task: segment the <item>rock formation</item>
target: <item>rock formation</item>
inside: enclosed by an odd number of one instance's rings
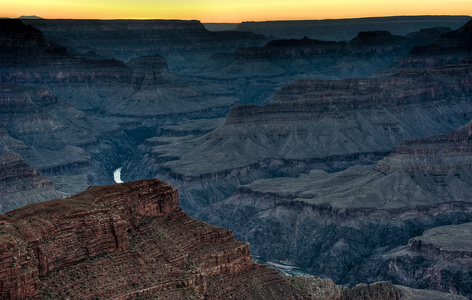
[[[29,204],[54,199],[63,196],[58,192],[53,188],[53,184],[38,171],[29,165],[17,154],[11,152],[0,155],[0,213],[2,213]]]
[[[242,22],[236,30],[250,31],[268,36],[272,36],[280,39],[299,38],[306,36],[315,39],[325,40],[346,41],[352,39],[361,31],[389,31],[396,35],[403,35],[426,28],[435,27],[448,27],[457,29],[470,20],[470,16],[400,16],[396,17],[359,18],[349,19],[319,20],[289,21],[244,22]]]
[[[189,217],[179,208],[177,191],[168,185],[157,180],[150,180],[111,186],[91,187],[86,191],[70,198],[42,203],[12,211],[1,217],[2,257],[1,291],[2,299],[14,299],[28,297],[56,298],[60,297],[87,298],[101,297],[114,298],[127,298],[161,296],[169,299],[180,297],[192,299],[207,294],[217,298],[234,293],[242,294],[258,288],[262,294],[279,291],[285,284],[288,294],[295,291],[275,271],[253,263],[249,254],[249,245],[236,241],[230,231],[205,224]]]
[[[266,41],[264,36],[248,32],[208,32],[199,21],[165,20],[22,20],[42,31],[48,39],[66,47],[76,55],[91,57],[113,58],[124,61],[143,56],[153,55],[157,53],[165,57],[174,72],[184,68],[201,64],[213,53],[225,51],[233,51],[239,48],[257,46],[262,46]]]
[[[75,56],[62,47],[54,45],[38,30],[17,20],[0,20],[0,128],[5,135],[0,136],[0,145],[8,145],[13,138],[22,145],[8,151],[16,152],[31,166],[49,178],[58,190],[71,194],[82,190],[91,184],[104,184],[113,182],[111,174],[115,167],[123,162],[122,156],[129,152],[143,140],[152,135],[161,122],[192,116],[218,116],[225,113],[237,100],[229,92],[220,90],[203,95],[202,91],[195,91],[169,71],[164,58],[156,54],[130,60],[127,64],[111,59],[92,60]]]
[[[233,53],[218,53],[211,56],[207,63],[195,71],[200,76],[208,78],[224,78],[228,79],[241,78],[264,77],[270,78],[291,76],[293,80],[303,77],[308,78],[335,79],[370,76],[377,70],[387,67],[398,58],[406,54],[414,46],[423,41],[419,39],[412,39],[401,36],[396,36],[387,31],[369,31],[361,32],[349,42],[320,41],[305,37],[301,39],[279,40],[272,41],[263,47],[242,48]]]
[[[385,269],[381,271],[385,277],[398,283],[414,287],[431,289],[453,293],[459,293],[468,297],[472,297],[471,278],[470,276],[472,256],[470,243],[472,235],[472,223],[463,223],[465,224],[442,226],[430,229],[424,232],[423,235],[415,237],[409,240],[407,245],[393,250],[383,257]]]
[[[469,21],[462,27],[452,32],[448,32],[443,34],[433,43],[426,45],[413,48],[408,55],[400,58],[390,67],[383,72],[393,72],[403,68],[421,68],[438,65],[455,64],[472,60],[472,21]]]
[[[328,299],[407,299],[400,288],[388,283],[359,286],[351,290],[337,286],[328,280],[320,280],[313,278],[284,278],[274,270],[252,262],[248,244],[236,241],[230,230],[212,226],[187,216],[179,207],[177,191],[169,185],[158,180],[147,180],[108,186],[91,186],[85,191],[69,198],[34,204],[0,215],[0,299],[36,299],[79,298],[84,299],[105,298],[110,299],[158,298],[167,299],[319,299],[321,294],[332,294]]]
[[[362,282],[385,280],[417,288],[425,288],[456,293],[470,297],[471,267],[467,241],[471,239],[469,225],[442,227],[425,232],[423,237],[416,237],[428,229],[443,225],[469,223],[472,217],[471,146],[472,123],[457,131],[430,137],[406,141],[399,146],[396,152],[374,165],[352,167],[340,172],[330,173],[314,170],[297,178],[279,178],[260,180],[239,188],[233,196],[209,208],[201,217],[213,224],[232,227],[237,237],[251,243],[253,251],[256,255],[308,269],[314,274],[331,278],[338,283],[353,285]]]
[[[295,176],[314,167],[332,171],[339,170],[352,164],[371,162],[393,152],[404,139],[437,134],[456,129],[470,120],[471,110],[470,98],[472,87],[470,80],[471,64],[415,70],[406,70],[390,77],[366,79],[322,80],[300,80],[280,90],[272,102],[264,106],[246,105],[236,107],[231,110],[224,124],[204,136],[193,138],[165,138],[144,150],[144,154],[123,171],[138,174],[130,169],[134,166],[147,165],[156,170],[155,165],[159,166],[160,176],[165,176],[175,184],[179,182],[194,183],[200,188],[200,180],[206,180],[204,187],[210,187],[212,183],[219,181],[224,187],[216,187],[214,191],[208,190],[204,193],[215,195],[219,193],[231,194],[235,185],[259,178],[288,175]],[[157,175],[140,168],[140,172],[152,177]],[[183,202],[186,209],[192,211],[193,204],[187,206],[186,195]],[[216,201],[206,198],[200,200],[205,204]]]

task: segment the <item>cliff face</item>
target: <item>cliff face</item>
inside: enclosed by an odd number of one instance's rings
[[[157,54],[132,59],[127,64],[111,59],[87,59],[73,55],[64,48],[54,45],[38,30],[17,20],[1,20],[0,25],[0,127],[5,136],[0,136],[0,145],[7,147],[17,147],[9,150],[17,153],[30,165],[54,182],[56,188],[68,194],[75,193],[82,190],[91,184],[104,184],[113,182],[112,172],[122,161],[122,155],[132,149],[158,126],[155,118],[181,118],[191,116],[223,114],[237,100],[229,94],[203,95],[200,91],[192,89],[168,70],[165,59]],[[22,145],[13,146],[9,143],[14,139]]]
[[[285,298],[300,291],[290,286],[276,271],[252,263],[249,251],[249,245],[236,241],[230,231],[208,225],[189,217],[179,208],[177,191],[168,185],[157,180],[149,180],[110,186],[94,186],[84,192],[63,200],[50,201],[24,207],[1,216],[0,230],[2,240],[0,286],[1,299],[15,299],[27,297],[58,298],[62,297],[85,298],[129,298],[159,296],[169,299],[181,297],[191,299],[207,295],[211,298],[220,299],[228,297],[232,294],[249,295],[255,290],[260,296],[275,293]]]
[[[29,204],[57,198],[63,195],[56,191],[53,186],[52,182],[42,175],[38,170],[28,165],[18,154],[11,152],[0,155],[0,212],[4,212],[10,210]]]
[[[179,207],[177,191],[167,184],[154,179],[107,186],[93,186],[81,193],[68,198],[31,205],[0,215],[0,299],[48,299],[69,298],[92,299],[98,298],[115,299],[155,298],[170,299],[312,299],[382,299],[391,300],[410,299],[405,291],[410,289],[395,286],[387,282],[370,285],[360,285],[350,289],[334,285],[332,281],[308,277],[284,278],[274,270],[252,262],[249,250],[249,245],[235,240],[231,231],[201,222],[186,215]]]
[[[406,284],[410,286],[425,288],[454,293],[460,293],[470,298],[472,295],[471,281],[470,274],[472,261],[472,257],[470,241],[472,234],[472,223],[465,223],[457,225],[442,226],[425,231],[423,235],[415,237],[409,240],[408,244],[386,255],[385,262],[385,268],[382,272],[387,277],[400,284]],[[418,264],[422,267],[411,267]]]
[[[436,134],[453,130],[467,122],[471,114],[470,96],[472,91],[472,83],[470,79],[471,64],[442,67],[402,72],[390,77],[369,79],[319,80],[299,80],[281,89],[272,102],[264,106],[246,105],[234,107],[230,112],[225,123],[203,137],[192,140],[188,138],[183,144],[178,137],[173,144],[170,138],[164,144],[153,146],[153,151],[163,159],[174,158],[160,165],[171,172],[171,176],[179,178],[199,178],[199,176],[226,178],[265,161],[267,165],[276,160],[283,165],[285,161],[312,163],[329,163],[334,160],[339,161],[360,160],[367,155],[380,155],[393,151],[405,139]]]
[[[425,288],[461,294],[470,297],[470,271],[471,265],[469,249],[470,229],[468,224],[472,217],[471,149],[471,123],[454,132],[405,141],[396,152],[380,161],[374,166],[355,166],[339,172],[329,173],[318,170],[313,170],[296,178],[283,177],[255,181],[250,184],[239,187],[233,195],[222,202],[209,207],[199,217],[215,224],[232,228],[238,238],[252,243],[252,252],[269,260],[277,260],[306,269],[317,275],[331,278],[337,283],[356,285],[359,281],[368,282],[386,280],[416,288]],[[462,225],[439,227],[450,224]]]

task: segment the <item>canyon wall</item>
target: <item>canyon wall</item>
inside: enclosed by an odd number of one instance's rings
[[[283,277],[273,269],[252,262],[248,244],[237,241],[231,231],[201,222],[186,215],[179,206],[177,190],[167,184],[155,179],[104,186],[91,186],[86,191],[65,199],[53,200],[23,207],[0,216],[0,299],[48,299],[69,298],[92,299],[130,299],[143,298],[184,299],[369,299],[415,299],[408,296],[413,290],[386,282],[357,286],[352,289],[334,285],[332,281],[308,277]],[[430,299],[441,299],[445,294]],[[417,291],[421,294],[430,293],[426,291]]]

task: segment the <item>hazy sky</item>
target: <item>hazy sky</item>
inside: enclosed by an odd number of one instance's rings
[[[375,16],[412,15],[472,15],[472,0],[310,0],[0,0],[0,17],[18,17],[22,15],[36,15],[45,18],[79,18],[112,19],[195,19],[205,22],[231,22],[273,20],[318,19],[339,18],[351,18]]]

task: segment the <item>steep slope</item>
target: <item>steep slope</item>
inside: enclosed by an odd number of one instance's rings
[[[0,77],[2,82],[17,83],[32,85],[46,85],[54,89],[57,96],[70,102],[78,109],[116,116],[135,117],[165,116],[170,114],[183,113],[199,113],[212,108],[225,110],[238,101],[224,90],[223,94],[217,92],[204,95],[198,90],[192,90],[168,70],[165,59],[157,54],[153,53],[149,56],[141,57],[131,60],[126,64],[115,59],[103,59],[97,60],[87,59],[70,54],[66,49],[52,45],[40,31],[17,20],[3,20],[0,24],[1,39],[0,46]]]
[[[165,59],[158,54],[131,59],[127,64],[111,59],[90,60],[72,55],[64,48],[56,46],[49,42],[40,31],[17,20],[0,20],[0,128],[4,128],[9,136],[24,143],[24,147],[15,151],[30,165],[54,182],[56,189],[71,194],[82,190],[91,184],[113,183],[112,171],[124,161],[124,157],[162,124],[192,117],[215,117],[226,113],[237,100],[230,91],[221,89],[208,93],[190,88],[168,70]]]
[[[397,283],[411,286],[419,288],[424,288],[455,293],[459,293],[468,297],[472,297],[471,280],[471,275],[472,265],[471,260],[472,256],[470,243],[472,235],[472,223],[463,223],[465,224],[442,226],[427,230],[420,236],[415,237],[409,240],[407,245],[399,247],[384,255],[380,259],[384,267],[381,272],[384,277]],[[372,265],[366,265],[365,267],[369,269]]]
[[[2,238],[5,252],[2,256],[2,297],[9,299],[30,296],[88,298],[100,297],[115,298],[128,298],[160,296],[170,299],[178,297],[193,299],[208,294],[218,299],[231,293],[261,295],[275,293],[287,296],[298,290],[290,287],[276,271],[252,263],[249,253],[249,245],[236,241],[230,231],[205,224],[189,217],[178,207],[178,196],[176,190],[156,179],[112,186],[92,187],[82,193],[63,200],[56,200],[22,208],[1,216]]]
[[[29,165],[17,154],[11,152],[0,155],[0,213],[2,213],[29,204],[45,201],[62,197],[62,194],[55,190],[51,181],[44,177],[38,170],[33,168]]]
[[[315,275],[329,277],[338,283],[353,285],[363,281],[368,282],[387,280],[418,288],[426,288],[457,293],[470,297],[470,272],[471,264],[467,247],[467,241],[471,239],[470,230],[461,230],[449,227],[426,232],[424,238],[410,239],[433,227],[470,222],[472,215],[472,180],[471,123],[457,131],[441,135],[406,141],[395,152],[375,165],[357,166],[335,173],[314,170],[297,178],[279,178],[260,180],[239,188],[233,196],[208,208],[202,217],[211,223],[232,228],[238,238],[251,243],[253,253],[271,260],[276,260],[308,269]],[[407,251],[395,248],[408,244]],[[443,240],[448,234],[451,240]],[[433,239],[436,235],[444,238]]]
[[[165,183],[155,180],[147,180],[108,186],[92,186],[85,191],[72,197],[28,206],[0,215],[0,239],[1,243],[0,270],[0,299],[36,298],[49,299],[67,298],[94,299],[98,298],[117,299],[156,298],[173,299],[319,299],[323,294],[332,296],[326,299],[410,299],[406,295],[409,290],[386,282],[360,286],[351,290],[334,285],[328,280],[321,280],[309,277],[288,279],[283,277],[274,270],[252,262],[248,244],[236,241],[230,231],[201,222],[186,215],[179,207],[177,191]]]
[[[206,135],[197,137],[156,138],[150,147],[141,148],[142,154],[136,156],[124,170],[124,178],[137,179],[128,175],[138,174],[133,168],[139,166],[140,176],[164,176],[175,185],[185,184],[185,189],[197,196],[184,194],[183,199],[184,207],[189,211],[218,200],[212,196],[199,199],[202,194],[230,196],[237,184],[246,183],[258,178],[297,175],[314,167],[331,171],[339,170],[353,164],[372,162],[392,152],[405,139],[436,134],[456,129],[470,120],[471,108],[470,98],[472,87],[470,80],[471,64],[399,72],[396,76],[373,79],[317,80],[305,80],[297,81],[281,90],[271,103],[263,106],[246,105],[232,108],[225,123]],[[202,188],[207,190],[199,194]]]
[[[211,156],[208,152],[218,150],[221,159],[212,155],[213,164],[200,171],[189,161],[174,171],[188,175],[199,174],[241,167],[254,163],[265,158],[299,159],[354,155],[362,153],[369,153],[393,151],[402,140],[417,136],[424,136],[454,129],[466,123],[470,114],[470,97],[472,90],[472,83],[469,79],[472,69],[472,65],[464,65],[403,72],[391,77],[375,79],[349,79],[337,81],[309,80],[298,81],[281,90],[270,104],[263,106],[239,106],[232,109],[224,124],[206,136],[198,146],[199,156]],[[236,149],[229,147],[231,143],[240,143]],[[178,161],[167,163],[168,166],[177,165]],[[176,148],[173,155],[181,154]],[[228,156],[234,157],[231,161],[226,160]],[[193,163],[198,165],[200,160]]]

